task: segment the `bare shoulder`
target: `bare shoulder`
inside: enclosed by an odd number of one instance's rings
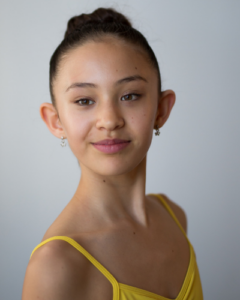
[[[77,254],[75,249],[63,241],[51,241],[36,250],[30,260],[27,268],[23,287],[22,300],[33,300],[37,299],[39,300],[43,299],[47,300],[76,299],[79,297],[79,290],[81,290],[81,285],[84,289],[86,277],[84,275],[88,267],[88,263],[85,258]]]
[[[158,194],[161,195],[163,197],[172,210],[176,216],[181,225],[185,231],[186,233],[187,231],[187,218],[186,214],[182,208],[174,202],[168,198],[165,194]]]

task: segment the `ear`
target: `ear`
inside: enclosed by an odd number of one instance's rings
[[[58,138],[65,137],[65,134],[59,118],[58,113],[55,107],[50,103],[42,103],[40,107],[40,114],[43,121],[44,121],[48,128],[51,133]]]
[[[168,118],[175,103],[176,96],[173,90],[167,90],[163,92],[162,93],[159,99],[158,106],[155,123],[155,127],[157,124],[160,129],[163,125],[164,125]]]

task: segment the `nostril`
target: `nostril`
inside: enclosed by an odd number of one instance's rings
[[[110,114],[106,115],[100,115],[100,117],[97,121],[96,123],[96,127],[100,129],[101,128],[103,128],[107,130],[115,130],[120,128],[124,126],[125,122],[123,118],[114,114]]]

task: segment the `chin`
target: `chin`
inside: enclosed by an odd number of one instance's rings
[[[141,165],[142,159],[138,159],[138,157],[125,159],[122,157],[123,158],[118,157],[118,158],[112,156],[105,159],[101,159],[101,163],[99,160],[94,162],[94,161],[90,164],[84,164],[85,168],[87,168],[93,172],[101,176],[107,176],[105,177],[116,176],[120,176],[131,172],[135,169],[139,167]]]

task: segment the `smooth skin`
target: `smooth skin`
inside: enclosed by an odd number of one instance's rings
[[[159,95],[157,85],[157,73],[143,51],[137,47],[107,35],[102,41],[90,41],[68,52],[61,62],[58,74],[54,81],[53,90],[56,101],[56,107],[49,103],[43,103],[40,108],[40,114],[52,134],[59,138],[66,138],[71,149],[78,160],[81,168],[81,178],[77,189],[72,199],[44,235],[43,240],[58,235],[64,235],[73,238],[96,258],[119,282],[146,290],[171,299],[176,298],[180,290],[188,268],[190,252],[187,240],[165,208],[152,196],[145,195],[146,169],[146,155],[151,143],[153,130],[156,125],[162,127],[168,118],[175,102],[175,92],[168,90]],[[64,300],[68,299],[101,300],[112,300],[112,286],[108,281],[84,256],[64,241],[52,241],[38,249],[33,255],[27,268],[23,290],[22,300]],[[132,141],[126,148],[114,154],[107,154],[99,151],[91,144],[100,140],[118,138]],[[186,217],[182,209],[164,196],[178,218],[182,226],[186,231]]]

